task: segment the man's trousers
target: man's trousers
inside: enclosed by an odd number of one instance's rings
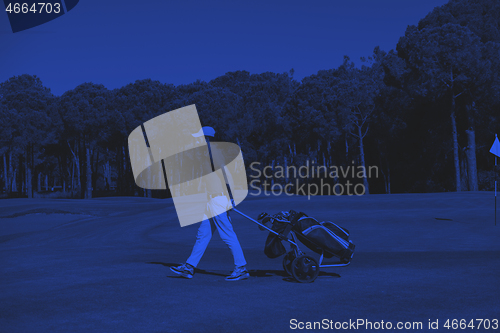
[[[235,233],[226,210],[228,206],[229,202],[226,196],[218,196],[208,200],[207,209],[214,217],[210,219],[205,215],[198,230],[196,242],[190,256],[186,262],[195,267],[197,266],[205,251],[211,239],[213,232],[217,229],[221,238],[229,248],[234,258],[234,263],[236,267],[245,266],[246,262],[244,256],[241,246]]]

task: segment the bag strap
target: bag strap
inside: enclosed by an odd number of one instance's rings
[[[297,222],[301,217],[306,216],[307,216],[305,213],[301,212],[297,214],[296,214],[289,223],[281,234],[280,238],[282,236],[286,238],[290,232],[295,226]]]

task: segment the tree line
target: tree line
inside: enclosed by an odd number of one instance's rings
[[[368,193],[378,193],[486,190],[492,189],[493,156],[487,152],[500,127],[500,3],[494,0],[452,0],[441,7],[437,7],[415,26],[409,26],[393,50],[386,52],[377,47],[370,57],[362,58],[362,66],[357,66],[346,56],[340,66],[304,78],[300,82],[294,78],[294,72],[250,74],[246,71],[229,72],[208,82],[200,81],[178,86],[145,79],[111,90],[100,84],[84,83],[56,97],[35,74],[15,76],[0,84],[0,148],[2,176],[0,186],[8,196],[21,195],[31,197],[36,192],[58,190],[70,197],[87,198],[103,194],[168,196],[168,192],[143,191],[134,184],[128,155],[127,136],[133,129],[155,116],[191,104],[196,104],[202,124],[217,129],[216,139],[240,144],[247,167],[255,161],[272,166],[299,166],[309,162],[327,166],[379,166],[380,178],[361,178]],[[271,182],[289,182],[289,179],[272,179]],[[345,179],[330,179],[335,183]]]

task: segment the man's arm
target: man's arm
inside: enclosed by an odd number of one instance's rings
[[[230,186],[230,184],[234,184],[232,176],[230,172],[228,172],[226,167],[225,166],[225,159],[223,153],[218,149],[214,149],[213,152],[214,166],[216,170],[219,169],[221,170],[223,175],[224,179],[223,181],[230,197],[233,208],[235,205]]]

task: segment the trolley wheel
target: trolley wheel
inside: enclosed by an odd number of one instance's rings
[[[319,266],[316,260],[311,257],[306,255],[302,255],[294,259],[291,266],[292,275],[298,282],[305,283],[311,283],[316,279],[319,274]]]
[[[285,271],[288,275],[292,276],[292,262],[293,262],[295,258],[295,254],[291,251],[284,256],[283,261],[283,267]]]

